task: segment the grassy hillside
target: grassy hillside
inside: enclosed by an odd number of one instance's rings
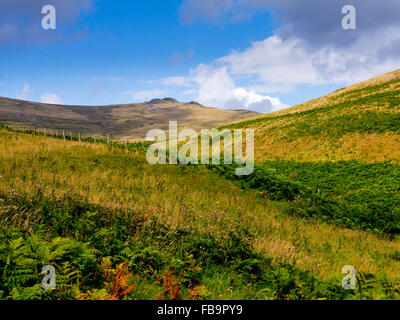
[[[228,123],[253,117],[259,113],[243,110],[224,110],[206,107],[200,105],[194,102],[182,103],[172,99],[157,99],[146,103],[102,106],[73,106],[51,105],[4,98],[0,98],[0,124],[19,124],[34,128],[43,128],[71,131],[76,135],[80,133],[84,135],[110,135],[114,138],[126,137],[132,140],[143,140],[150,129],[157,128],[168,130],[169,121],[177,120],[180,127],[189,127],[197,130],[203,128],[214,128]]]
[[[317,219],[305,219],[290,212],[290,204],[279,199],[271,200],[252,190],[243,190],[236,183],[223,178],[202,166],[151,166],[146,163],[143,153],[136,148],[119,148],[98,144],[72,142],[0,130],[0,273],[1,298],[90,299],[322,299],[400,298],[400,241],[369,232],[341,228]],[[346,265],[354,265],[358,273],[358,287],[356,292],[343,290],[341,286],[342,267]],[[57,271],[57,290],[45,291],[40,288],[42,265],[53,264]]]
[[[236,123],[226,127],[233,128],[254,128],[256,137],[255,147],[257,161],[271,160],[318,161],[358,160],[363,162],[384,161],[398,162],[400,158],[400,70],[392,72],[337,91],[331,94],[288,109]]]
[[[254,128],[256,139],[255,143],[256,161],[255,172],[252,176],[238,178],[232,174],[234,168],[225,166],[215,168],[217,172],[233,180],[239,179],[243,188],[257,190],[266,198],[286,202],[290,207],[290,212],[297,216],[325,221],[339,226],[368,231],[398,239],[400,234],[400,133],[400,70],[392,72],[337,91],[324,97],[281,111],[230,125],[229,128]]]
[[[239,177],[234,174],[234,166],[215,166],[215,170],[221,174],[233,180],[239,179],[244,189],[256,189],[266,198],[273,200],[284,201],[289,204],[291,213],[301,217],[310,218],[310,217],[349,228],[371,231],[382,235],[400,238],[400,166],[387,163],[364,164],[356,161],[342,162],[321,162],[268,161],[255,164],[255,171],[251,176]]]

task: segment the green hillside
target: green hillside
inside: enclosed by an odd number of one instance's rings
[[[337,91],[331,94],[294,107],[227,126],[229,128],[254,128],[256,137],[255,145],[257,161],[272,160],[319,161],[358,160],[363,162],[384,161],[398,162],[400,158],[400,70],[398,70]]]
[[[229,125],[223,128],[235,129],[253,128],[255,132],[255,146],[256,160],[255,171],[251,176],[236,177],[232,166],[213,166],[215,171],[232,180],[239,180],[242,189],[258,191],[263,198],[287,203],[289,214],[307,219],[322,221],[342,227],[358,230],[363,230],[398,240],[400,235],[400,69],[340,90],[328,95],[288,109]]]
[[[397,239],[400,235],[400,134],[400,71],[398,70],[335,92],[329,95],[292,108],[227,126],[227,128],[253,128],[255,132],[255,140],[256,164],[254,173],[247,177],[238,177],[233,174],[233,167],[221,166],[214,168],[217,172],[233,180],[240,180],[242,188],[258,190],[263,197],[288,203],[291,213],[297,216],[325,221],[340,226],[372,232]]]
[[[280,197],[271,199],[251,190],[242,190],[239,185],[222,177],[203,166],[148,166],[141,145],[115,146],[58,139],[12,132],[2,129],[0,133],[0,268],[0,297],[4,299],[327,299],[400,298],[400,241],[380,234],[348,229],[317,218],[306,219],[292,211],[291,203]],[[44,291],[41,287],[41,267],[52,264],[57,270],[57,290]],[[346,265],[354,265],[358,273],[357,291],[345,290],[341,288],[342,268]]]

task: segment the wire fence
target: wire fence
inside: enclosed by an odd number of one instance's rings
[[[24,126],[16,125],[2,124],[0,127],[12,131],[24,133],[33,135],[56,138],[61,139],[65,141],[78,142],[103,143],[114,146],[130,148],[134,147],[136,149],[140,147],[146,148],[149,143],[141,141],[128,141],[127,137],[122,140],[123,141],[114,139],[109,135],[83,135],[80,133],[75,133],[71,130],[66,130],[42,128],[35,128]]]

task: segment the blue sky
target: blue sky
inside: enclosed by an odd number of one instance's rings
[[[55,103],[97,105],[139,102],[158,97],[173,97],[183,101],[197,100],[206,105],[223,108],[245,108],[264,112],[268,112],[306,101],[363,79],[398,68],[396,49],[400,39],[397,19],[387,19],[387,23],[372,28],[365,23],[376,8],[369,9],[364,3],[355,0],[355,6],[366,18],[359,17],[361,26],[354,32],[340,28],[342,0],[324,10],[310,0],[303,0],[304,6],[298,6],[303,1],[243,0],[167,0],[126,1],[96,0],[47,0],[2,0],[0,18],[0,96]],[[53,4],[57,11],[57,30],[41,30],[41,7],[46,4]],[[374,41],[371,53],[365,53],[366,39],[385,39],[385,41]],[[399,14],[399,4],[388,0],[393,7],[383,11]],[[319,30],[329,36],[318,38]]]

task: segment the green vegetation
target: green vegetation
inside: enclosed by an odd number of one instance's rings
[[[400,114],[397,107],[400,106],[400,89],[388,92],[380,93],[339,103],[292,114],[292,113],[274,117],[259,118],[228,126],[225,128],[238,128],[282,120],[286,120],[297,119],[292,123],[272,129],[270,134],[274,135],[274,131],[283,131],[287,133],[285,136],[289,141],[302,136],[317,136],[322,134],[337,138],[343,136],[344,134],[357,132],[360,133],[366,132],[370,133],[375,132],[379,133],[388,132],[398,132],[400,127]],[[364,106],[375,106],[373,105],[384,107],[385,111],[365,110]],[[393,109],[398,112],[390,112]]]
[[[253,188],[261,191],[263,196],[278,201],[288,201],[290,205],[290,212],[303,217],[311,217],[330,222],[347,227],[377,232],[383,235],[400,236],[400,166],[388,163],[380,163],[364,164],[356,161],[326,162],[314,163],[282,161],[270,161],[256,164],[254,173],[249,176],[239,177],[234,174],[234,166],[211,166],[218,172],[231,179],[239,179],[243,188]]]
[[[261,198],[252,191],[243,192],[232,183],[200,166],[151,166],[146,163],[141,145],[117,148],[101,143],[72,142],[0,130],[0,226],[0,290],[2,299],[346,299],[397,298],[400,294],[398,279],[400,244],[396,241],[381,238],[368,233],[339,229],[330,225],[304,221],[286,214],[287,205]],[[356,266],[359,280],[357,290],[348,291],[341,289],[341,268],[348,263]],[[57,272],[57,289],[46,291],[41,288],[41,268],[45,265],[54,265]]]
[[[212,283],[215,274],[228,276],[225,285],[235,285],[236,294],[246,294],[246,298],[261,299],[270,298],[287,299],[336,298],[340,299],[355,294],[340,289],[334,282],[319,281],[309,273],[300,271],[290,265],[271,266],[271,261],[252,251],[248,239],[253,236],[237,224],[230,228],[226,238],[218,239],[214,237],[179,229],[173,230],[154,221],[147,221],[136,212],[112,212],[105,208],[91,205],[73,194],[62,198],[46,198],[39,192],[31,197],[13,193],[1,193],[0,198],[3,207],[7,208],[1,218],[1,223],[9,226],[0,233],[0,271],[3,275],[0,281],[3,297],[15,299],[64,299],[87,298],[94,296],[109,298],[120,293],[108,291],[105,261],[110,261],[112,266],[117,266],[122,263],[128,266],[133,288],[124,298],[152,299],[158,296],[145,295],[152,293],[165,294],[164,298],[192,298],[196,295],[200,298],[208,298],[209,294],[205,287],[199,289],[198,285],[202,283]],[[57,290],[44,291],[41,287],[40,267],[47,264],[55,265],[57,272]],[[27,230],[24,226],[26,222],[20,212],[28,213],[32,227]],[[166,283],[166,274],[173,278],[172,283]],[[143,292],[134,290],[141,285]],[[140,281],[140,285],[133,281]]]
[[[225,126],[230,129],[251,128],[255,129],[256,143],[256,161],[279,160],[306,161],[310,162],[321,161],[356,160],[364,162],[381,161],[400,162],[400,136],[400,71],[395,71],[363,83],[352,86],[295,107]]]

